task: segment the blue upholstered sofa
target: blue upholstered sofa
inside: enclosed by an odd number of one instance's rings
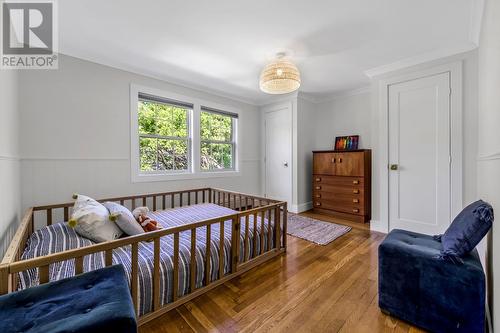
[[[477,253],[475,249],[461,258],[462,263],[455,263],[449,260],[444,260],[441,255],[442,245],[440,241],[430,236],[402,230],[392,230],[379,247],[379,305],[382,311],[411,323],[432,332],[484,332],[485,322],[485,276]]]
[[[106,332],[137,333],[137,325],[127,280],[122,265],[115,265],[69,278],[1,296],[0,301],[0,332],[4,333],[17,332],[43,333],[82,332]]]

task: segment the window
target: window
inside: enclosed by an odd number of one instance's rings
[[[200,116],[200,169],[204,171],[219,170],[217,171],[228,170],[232,170],[235,168],[234,163],[235,149],[234,134],[235,122],[238,115],[208,108],[202,106]]]
[[[140,172],[145,173],[162,171],[179,172],[185,172],[190,170],[190,138],[189,134],[190,116],[193,106],[191,105],[168,100],[155,96],[148,95],[140,93],[138,103],[138,122],[139,138]]]
[[[142,182],[236,176],[240,174],[239,170],[238,113],[229,107],[202,100],[198,98],[131,84],[130,89],[130,152],[131,176],[132,182]]]

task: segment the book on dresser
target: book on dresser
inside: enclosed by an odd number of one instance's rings
[[[325,214],[344,219],[360,222],[369,222],[371,217],[371,150],[363,149],[364,150],[341,151],[330,150],[326,151],[313,151],[313,197],[312,199],[314,212]]]

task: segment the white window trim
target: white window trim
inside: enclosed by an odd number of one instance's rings
[[[130,157],[131,165],[131,179],[132,183],[177,180],[232,177],[240,176],[240,155],[239,150],[240,134],[239,128],[240,121],[236,121],[236,126],[233,127],[234,142],[234,169],[201,171],[200,166],[200,118],[201,106],[227,111],[240,115],[240,110],[228,106],[215,103],[194,97],[182,95],[154,88],[139,85],[131,83],[130,88],[130,141],[131,153]],[[189,116],[190,139],[188,141],[190,145],[189,149],[191,153],[189,157],[189,165],[188,170],[184,171],[149,172],[145,173],[140,172],[140,159],[139,146],[138,123],[138,97],[139,93],[144,93],[168,99],[180,101],[193,104],[193,109]]]

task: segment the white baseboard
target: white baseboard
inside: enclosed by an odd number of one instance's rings
[[[289,207],[289,211],[293,213],[300,213],[312,209],[313,207],[312,201],[310,202],[304,203],[296,205],[292,205]]]
[[[383,233],[387,234],[388,232],[388,227],[386,224],[382,224],[380,221],[371,219],[373,220],[370,221],[370,231],[374,231]]]

